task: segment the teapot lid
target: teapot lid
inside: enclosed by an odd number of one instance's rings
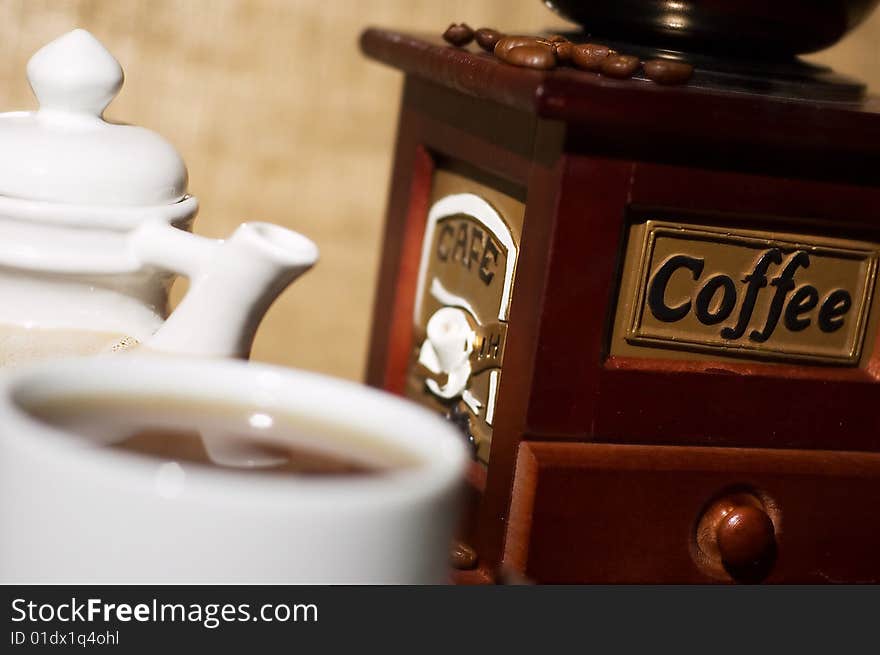
[[[32,56],[27,66],[28,78],[40,108],[31,112],[12,112],[0,114],[0,195],[20,199],[82,205],[117,206],[167,205],[181,200],[186,195],[187,173],[183,159],[172,145],[156,133],[141,127],[106,122],[102,114],[122,86],[124,76],[120,64],[102,44],[86,30],[76,29],[47,44]]]

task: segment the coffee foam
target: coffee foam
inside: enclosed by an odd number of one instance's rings
[[[0,367],[9,368],[36,362],[71,356],[96,354],[121,351],[136,347],[139,343],[137,339],[121,334],[86,330],[33,328],[9,325],[0,325]]]

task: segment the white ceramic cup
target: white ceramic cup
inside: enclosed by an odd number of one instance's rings
[[[460,434],[443,419],[406,401],[363,386],[315,374],[237,361],[141,355],[119,355],[54,361],[7,372],[0,378],[0,583],[437,583],[445,580],[448,553],[458,507],[459,490],[467,457]],[[258,405],[315,423],[373,436],[412,453],[421,465],[376,476],[323,476],[269,475],[163,460],[95,446],[85,438],[39,422],[26,412],[26,405],[62,396],[104,394],[146,395]]]

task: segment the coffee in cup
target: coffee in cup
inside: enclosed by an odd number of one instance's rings
[[[166,396],[74,393],[21,404],[28,414],[48,426],[76,435],[87,445],[113,449],[139,456],[202,466],[217,466],[233,472],[279,475],[376,475],[419,466],[420,462],[412,453],[381,441],[380,437],[325,425],[315,425],[279,410],[246,403],[196,401]]]

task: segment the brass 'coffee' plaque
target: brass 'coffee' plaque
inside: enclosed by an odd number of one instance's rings
[[[523,203],[510,195],[452,171],[440,170],[435,173],[431,205],[427,218],[414,307],[414,340],[406,390],[409,397],[449,417],[467,431],[481,460],[488,460],[507,336],[508,319],[524,209]]]
[[[647,348],[672,349],[717,355],[849,365],[859,364],[871,313],[878,257],[876,244],[793,234],[784,234],[671,223],[652,220],[631,229],[611,354],[640,355]]]

